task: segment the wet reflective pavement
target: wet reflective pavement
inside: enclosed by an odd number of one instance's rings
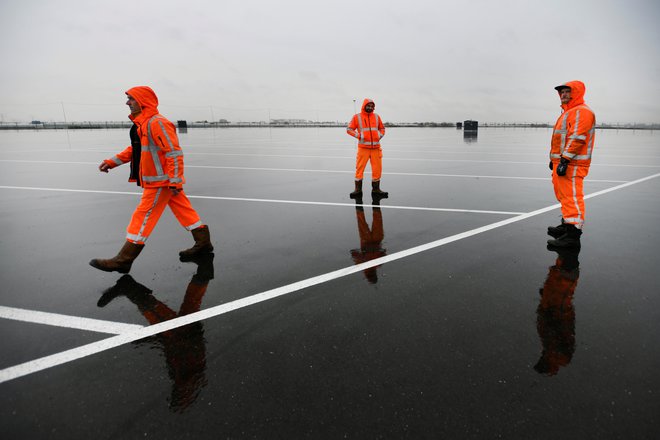
[[[559,221],[559,208],[385,262],[415,248],[555,204],[546,164],[549,130],[480,129],[477,139],[464,140],[462,132],[450,129],[389,129],[385,144],[383,187],[391,196],[377,204],[366,193],[361,206],[350,198],[354,148],[341,129],[261,130],[192,130],[180,135],[188,166],[186,192],[210,228],[216,251],[212,257],[184,264],[176,252],[190,245],[191,237],[166,212],[129,275],[99,272],[86,264],[93,257],[112,257],[123,243],[125,226],[138,199],[139,188],[126,183],[127,169],[98,174],[95,164],[127,144],[123,130],[60,132],[1,132],[0,190],[3,234],[0,240],[2,293],[0,306],[135,326],[156,326],[277,288],[352,267],[355,271],[267,300],[173,328],[0,383],[0,424],[5,438],[558,438],[657,438],[660,431],[660,298],[659,177],[586,199],[587,223],[579,252],[558,252],[546,249],[546,227]],[[660,144],[657,132],[600,132],[585,192],[590,194],[660,173]],[[108,333],[1,318],[0,371],[114,337]],[[408,209],[404,207],[469,210],[473,212]]]

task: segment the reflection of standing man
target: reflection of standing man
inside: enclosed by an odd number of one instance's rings
[[[555,248],[558,256],[554,265],[550,267],[547,277],[543,286],[540,290],[541,299],[537,311],[537,329],[543,348],[541,356],[534,368],[539,373],[551,376],[557,374],[560,367],[567,366],[570,362],[575,349],[575,313],[572,301],[579,276],[579,263],[578,258],[579,250]]]
[[[362,195],[363,174],[367,164],[370,160],[372,171],[372,195],[384,198],[388,197],[388,193],[380,190],[380,181],[382,173],[382,150],[380,144],[380,140],[385,134],[385,128],[379,115],[374,113],[375,105],[373,100],[365,98],[362,105],[360,113],[354,115],[347,128],[347,133],[352,136],[358,139],[358,147],[356,163],[355,184],[355,189],[350,195],[351,199]]]
[[[195,401],[202,387],[206,385],[206,345],[203,325],[200,321],[167,331],[145,341],[155,341],[164,352],[168,373],[172,381],[172,389],[170,401],[170,410],[182,412]],[[103,307],[118,296],[123,295],[133,302],[150,325],[156,324],[199,311],[210,280],[214,278],[213,261],[214,253],[197,257],[194,261],[198,266],[197,271],[188,284],[184,298],[178,313],[154,297],[151,290],[136,281],[129,275],[122,276],[112,288],[108,289],[98,301],[98,306]]]
[[[361,206],[362,200],[358,199],[356,202],[356,215],[358,230],[360,238],[360,248],[351,250],[351,255],[356,265],[378,258],[382,257],[386,255],[386,250],[381,245],[384,238],[384,231],[382,213],[380,207],[376,206],[372,207],[372,225],[370,229],[366,220],[363,206]],[[378,266],[366,268],[363,272],[369,283],[376,284],[378,280],[377,270]],[[378,201],[374,199],[374,204],[377,205]]]
[[[595,127],[595,116],[593,112],[584,102],[585,86],[581,81],[571,81],[556,87],[560,98],[563,112],[555,124],[552,137],[549,168],[556,170],[552,174],[552,181],[556,198],[561,203],[562,219],[560,226],[548,228],[548,234],[556,238],[547,241],[550,245],[558,247],[579,247],[585,216],[583,181],[588,174],[594,145]]]

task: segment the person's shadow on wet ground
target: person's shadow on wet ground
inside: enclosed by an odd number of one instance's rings
[[[168,373],[172,381],[172,389],[169,406],[172,411],[182,412],[194,402],[207,382],[205,374],[206,366],[206,342],[204,338],[204,330],[202,322],[196,322],[135,342],[153,344],[163,350]],[[105,291],[97,303],[98,307],[104,307],[117,297],[123,296],[129,299],[151,325],[199,311],[210,280],[214,278],[213,252],[196,258],[190,262],[197,264],[197,269],[186,289],[185,296],[177,313],[154,296],[152,290],[136,281],[129,275],[124,275],[110,288]]]
[[[380,203],[381,197],[374,196],[372,202],[372,224],[370,228],[366,219],[363,204],[362,197],[356,198],[355,203],[357,226],[360,239],[360,248],[350,250],[351,256],[356,265],[378,258],[385,256],[388,252],[381,246],[384,239],[384,233],[383,218]],[[369,283],[374,284],[378,283],[378,275],[377,270],[379,265],[363,270],[363,274]]]
[[[575,312],[573,302],[573,298],[579,277],[579,248],[575,249],[556,248],[549,245],[548,250],[558,253],[555,264],[549,267],[548,274],[542,288],[539,289],[540,301],[536,312],[537,316],[537,330],[542,346],[542,352],[539,359],[534,368],[538,373],[549,376],[556,375],[561,367],[567,367],[571,361],[575,348]]]

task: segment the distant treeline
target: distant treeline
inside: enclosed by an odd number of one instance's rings
[[[50,129],[67,129],[71,130],[82,129],[105,129],[130,128],[133,123],[129,121],[85,122],[49,122],[33,121],[29,123],[21,122],[10,123],[6,122],[0,123],[0,130],[27,130]],[[299,127],[346,127],[347,122],[315,122],[311,121],[290,123],[245,122],[218,122],[199,121],[195,122],[187,122],[185,128],[231,128],[254,127],[284,128]],[[504,123],[480,122],[479,127],[500,128],[552,128],[553,124],[545,123]],[[600,129],[624,129],[647,130],[660,130],[660,123],[650,124],[640,123],[610,124],[605,123],[596,125]],[[453,128],[458,127],[456,122],[422,122],[400,123],[384,122],[385,127],[430,127]]]

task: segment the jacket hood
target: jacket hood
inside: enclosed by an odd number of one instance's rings
[[[362,104],[361,108],[361,112],[366,113],[365,108],[365,106],[369,103],[374,103],[374,112],[375,110],[375,105],[374,101],[368,98],[365,98]]]
[[[148,115],[158,114],[158,99],[154,91],[150,87],[146,86],[138,86],[131,88],[124,93],[134,98],[140,105],[142,110],[141,113]]]
[[[556,87],[560,88],[563,86],[571,88],[571,99],[568,104],[561,106],[565,111],[576,106],[584,104],[584,97],[586,90],[585,84],[580,81],[570,81]],[[558,95],[560,92],[558,89]]]

